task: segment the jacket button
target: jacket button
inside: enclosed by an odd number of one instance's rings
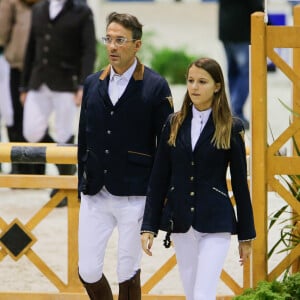
[[[107,149],[105,150],[105,154],[109,154],[110,151]]]
[[[108,172],[105,168],[104,173],[104,174],[108,174],[106,173]]]
[[[114,111],[111,111],[110,114],[113,115],[114,113]]]
[[[43,64],[46,65],[48,64],[48,59],[44,58],[42,61]]]
[[[190,192],[190,196],[194,196],[195,194],[195,192]]]
[[[191,212],[194,212],[195,208],[193,207],[190,208]]]
[[[194,176],[191,176],[190,179],[192,181],[194,181]]]
[[[110,135],[111,134],[111,130],[107,130],[107,134]]]
[[[47,34],[43,37],[45,37],[45,40],[49,41],[51,39],[51,35],[49,34]]]
[[[195,162],[194,164],[194,161],[191,161],[191,165],[194,166]]]

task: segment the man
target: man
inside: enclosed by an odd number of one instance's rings
[[[110,65],[103,70],[88,77],[84,85],[84,91],[79,124],[78,143],[78,174],[81,203],[79,218],[79,274],[90,298],[94,300],[109,300],[114,299],[108,282],[103,273],[103,262],[107,243],[115,227],[119,230],[118,249],[118,265],[117,269],[119,286],[119,300],[141,300],[140,273],[140,262],[142,254],[140,242],[140,229],[144,208],[146,191],[158,140],[164,123],[168,115],[173,112],[171,92],[166,80],[149,68],[142,64],[136,56],[142,45],[142,26],[135,16],[113,12],[107,18],[106,35],[102,40],[106,44]]]
[[[3,47],[0,46],[0,88],[1,92],[0,103],[0,125],[2,125],[2,121],[4,121],[5,125],[12,125],[13,123],[13,111],[9,89],[9,65],[5,58],[3,54]],[[2,165],[0,162],[0,174],[2,171]],[[0,142],[1,140],[1,133],[0,135]]]
[[[83,82],[86,76],[92,72],[94,67],[96,42],[94,24],[92,11],[83,0],[42,0],[33,6],[32,13],[31,28],[26,53],[22,78],[22,89],[21,100],[24,104],[23,132],[25,139],[30,142],[54,142],[66,144],[74,143],[74,123],[76,119],[77,108],[81,103]],[[60,175],[73,175],[77,169],[72,165],[57,165]],[[55,112],[54,129],[56,135],[54,140],[48,133],[49,119],[52,112]]]
[[[251,14],[256,11],[263,11],[263,0],[219,0],[219,38],[222,42],[224,47],[227,61],[227,66],[231,107],[233,115],[240,118],[243,122],[245,129],[249,129],[249,122],[245,116],[243,111],[245,103],[248,97],[249,91],[249,48],[250,40]]]
[[[4,118],[7,117],[7,113],[12,114],[12,119],[10,122],[6,122],[7,134],[10,142],[25,142],[23,135],[23,107],[20,101],[20,84],[24,58],[28,36],[29,36],[31,17],[31,12],[32,6],[39,0],[1,0],[0,5],[0,48],[4,47],[4,55],[9,65],[9,80],[10,96],[6,102],[9,102],[11,110],[4,115]],[[11,163],[11,173],[14,174],[44,174],[45,168],[45,164],[37,165],[17,163]]]

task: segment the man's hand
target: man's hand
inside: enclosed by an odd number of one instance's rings
[[[83,90],[82,88],[79,88],[75,94],[74,97],[74,101],[76,105],[76,106],[80,106],[82,102]]]
[[[27,92],[21,92],[20,95],[20,101],[23,106],[24,106],[26,100],[27,94]]]

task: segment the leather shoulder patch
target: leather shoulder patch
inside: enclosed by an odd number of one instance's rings
[[[169,102],[171,108],[174,108],[173,99],[171,96],[167,96],[169,97],[166,97]]]

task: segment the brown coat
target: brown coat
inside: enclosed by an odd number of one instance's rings
[[[0,0],[0,46],[4,47],[4,53],[5,57],[9,63],[12,68],[17,68],[22,70],[24,57],[30,28],[31,18],[31,6],[24,1],[20,0]]]

